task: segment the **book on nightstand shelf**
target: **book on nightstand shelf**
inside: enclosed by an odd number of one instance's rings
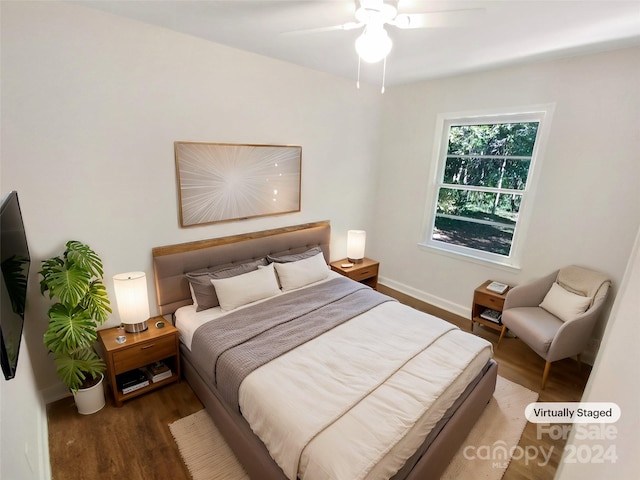
[[[149,385],[149,381],[145,373],[139,369],[128,371],[116,376],[116,381],[118,388],[123,394],[127,394]]]
[[[501,312],[491,309],[485,309],[480,315],[481,318],[492,322],[497,324],[501,324]]]
[[[149,380],[154,383],[164,380],[171,377],[173,373],[169,367],[162,361],[159,361],[152,364],[147,365],[144,369],[146,373]]]

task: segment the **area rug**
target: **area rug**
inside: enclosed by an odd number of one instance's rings
[[[448,479],[497,480],[501,479],[514,453],[519,455],[518,444],[527,421],[524,413],[527,405],[538,400],[538,394],[520,385],[498,376],[495,390],[492,398],[440,479]]]
[[[444,474],[443,479],[474,479],[500,480],[511,458],[510,453],[517,453],[517,445],[526,424],[524,413],[526,405],[537,400],[538,394],[498,376],[496,388],[493,397],[464,442]],[[194,480],[243,480],[249,478],[204,409],[169,425],[170,430],[177,444],[182,457]]]

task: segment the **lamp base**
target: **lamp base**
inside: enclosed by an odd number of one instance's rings
[[[146,320],[143,321],[138,323],[132,324],[124,324],[125,331],[129,333],[138,333],[144,331],[148,329],[148,325]]]
[[[348,261],[352,263],[358,264],[359,263],[363,263],[364,259],[365,258],[356,259],[348,258]]]

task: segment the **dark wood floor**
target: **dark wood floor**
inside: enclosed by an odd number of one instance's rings
[[[126,402],[122,408],[116,408],[111,397],[107,394],[107,405],[98,413],[86,416],[78,415],[72,397],[47,405],[50,457],[53,480],[70,480],[126,478],[130,480],[157,479],[187,480],[191,477],[183,464],[168,427],[171,422],[202,409],[202,405],[187,384],[183,381]],[[586,364],[580,371],[576,361],[569,359],[554,363],[545,390],[539,390],[544,362],[518,339],[512,338],[504,339],[499,350],[495,349],[498,337],[497,332],[476,325],[474,333],[492,342],[500,375],[539,393],[539,401],[579,401],[590,371]],[[539,435],[535,424],[528,423],[519,444],[524,449],[530,447],[529,451],[552,451],[551,461],[546,465],[539,465],[541,458],[528,461],[524,458],[512,460],[503,479],[508,480],[528,479],[533,480],[552,479],[557,468],[565,441],[551,439],[544,433]],[[401,301],[445,319],[466,330],[470,329],[470,321],[427,305],[381,286],[380,290],[397,297]]]
[[[53,480],[75,480],[124,478],[130,480],[167,479],[178,480],[191,478],[184,465],[168,427],[170,423],[204,408],[187,383],[182,381],[124,403],[121,408],[115,407],[112,396],[107,393],[107,405],[97,413],[90,415],[78,415],[72,396],[50,404],[47,409],[51,471]]]

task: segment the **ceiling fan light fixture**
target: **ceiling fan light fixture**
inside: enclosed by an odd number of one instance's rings
[[[394,18],[392,22],[390,22],[391,24],[399,28],[404,29],[408,28],[412,25],[412,21],[410,16],[407,14],[399,14]]]
[[[392,42],[386,31],[382,25],[368,25],[356,41],[355,46],[356,51],[362,60],[369,63],[376,63],[384,59],[390,53],[392,46]]]
[[[356,19],[363,24],[377,23],[383,24],[392,20],[397,16],[397,1],[391,0],[359,0],[359,7],[355,13]]]

